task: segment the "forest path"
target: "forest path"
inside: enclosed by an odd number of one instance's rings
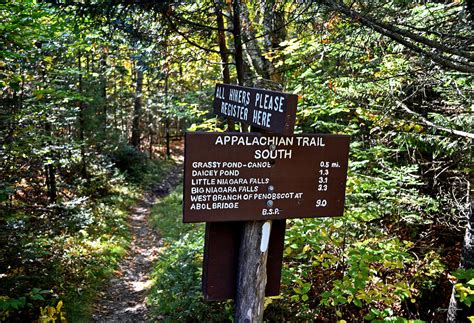
[[[151,209],[157,198],[165,196],[181,181],[183,168],[181,163],[173,168],[162,182],[145,194],[141,201],[131,208],[131,212],[128,221],[132,239],[130,250],[120,264],[116,275],[109,282],[103,291],[97,293],[101,297],[94,306],[92,322],[147,322],[147,308],[144,301],[151,283],[150,278],[152,267],[158,256],[158,250],[161,245],[161,239],[158,233],[152,229],[148,222]]]

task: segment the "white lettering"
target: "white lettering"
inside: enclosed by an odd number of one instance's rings
[[[255,150],[254,158],[257,159],[269,159],[267,158],[274,159],[291,159],[292,157],[292,150],[281,149],[273,150],[265,149],[267,150]]]

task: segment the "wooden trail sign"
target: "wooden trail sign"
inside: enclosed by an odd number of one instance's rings
[[[341,135],[321,135],[317,134],[286,136],[265,135],[256,133],[187,133],[185,139],[185,163],[183,217],[183,222],[256,221],[308,217],[331,216],[342,216],[344,208],[345,189],[350,136]]]
[[[255,88],[251,88],[234,85],[224,84],[217,84],[215,89],[214,104],[214,112],[219,115],[268,131],[275,133],[289,135],[293,134],[298,96],[293,94],[278,92]]]
[[[279,294],[285,231],[285,220],[266,221],[272,223],[271,226],[268,252],[264,255],[245,243],[259,237],[248,234],[250,222],[206,222],[206,231],[205,254],[203,269],[203,292],[206,300],[223,300],[236,297],[236,320],[240,313],[248,313],[249,308],[243,304],[243,290],[254,299],[260,298],[261,291],[254,285],[249,288],[240,286],[241,282],[237,283],[242,277],[246,278],[255,268],[263,265],[255,263],[251,264],[247,262],[248,268],[241,268],[242,257],[247,258],[245,251],[254,250],[250,253],[259,256],[254,261],[266,259],[266,272],[267,282],[264,294],[270,296]],[[222,115],[232,120],[252,125],[265,131],[280,134],[292,135],[295,120],[297,96],[293,95],[260,89],[218,84],[215,91],[214,106],[215,113]]]
[[[264,295],[275,295],[279,293],[285,226],[285,219],[298,217],[339,216],[343,214],[349,145],[349,136],[317,135],[304,135],[292,136],[295,122],[297,95],[231,85],[216,84],[214,107],[215,113],[236,121],[262,129],[267,132],[286,135],[282,136],[253,133],[200,133],[186,134],[183,222],[206,222],[205,256],[203,266],[203,289],[206,300],[218,300],[235,297],[235,321],[261,321],[263,317],[263,305]]]

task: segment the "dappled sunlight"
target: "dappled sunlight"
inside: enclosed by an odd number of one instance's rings
[[[296,322],[455,322],[470,319],[474,309],[474,220],[471,194],[474,84],[473,37],[474,8],[472,1],[340,0],[303,1],[251,0],[197,0],[193,1],[0,0],[0,322],[125,322],[166,321],[175,322],[240,321],[237,312],[253,314],[249,321]],[[209,283],[214,277],[227,297],[260,291],[248,299],[257,309],[245,312],[241,300],[207,302]],[[230,229],[215,241],[211,225],[182,221],[216,221]],[[211,270],[215,246],[222,248],[216,259],[229,258]],[[264,289],[277,293],[272,286],[281,286],[279,296],[263,299]],[[346,137],[343,145],[323,138]],[[249,247],[241,241],[256,242],[260,239],[260,247]],[[275,221],[261,226],[249,221]],[[185,166],[187,183],[181,184]],[[234,270],[240,272],[237,288]],[[205,142],[198,138],[222,138]],[[244,138],[275,138],[270,141]]]
[[[150,215],[151,209],[157,201],[156,198],[164,194],[175,185],[181,171],[181,167],[177,166],[170,173],[167,178],[163,179],[161,183],[157,183],[153,190],[161,193],[147,193],[138,204],[130,208],[130,213],[128,219],[128,224],[133,239],[125,257],[118,267],[115,273],[115,278],[111,279],[107,287],[106,292],[95,305],[93,319],[96,321],[132,320],[132,321],[146,319],[148,311],[145,302],[145,297],[149,290],[153,286],[153,281],[150,277],[152,266],[158,258],[160,249],[162,242],[158,232],[150,227],[148,223]]]

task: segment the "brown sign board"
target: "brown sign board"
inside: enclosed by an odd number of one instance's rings
[[[343,216],[350,136],[343,135],[310,134],[287,136],[267,135],[256,133],[202,133],[192,132],[185,135],[185,164],[184,185],[183,222],[257,221],[308,217]]]
[[[242,236],[244,222],[208,222],[206,225],[205,248],[203,266],[203,275],[202,284],[204,299],[208,301],[219,301],[235,298],[237,287],[237,273],[239,257],[239,253]],[[275,220],[272,224],[267,261],[267,283],[265,293],[266,296],[275,296],[279,294],[280,290],[281,271],[283,255],[285,231],[286,224],[284,220]]]
[[[288,135],[293,134],[298,96],[293,94],[239,86],[226,84],[216,84],[213,109],[216,114],[266,130],[274,133]]]

